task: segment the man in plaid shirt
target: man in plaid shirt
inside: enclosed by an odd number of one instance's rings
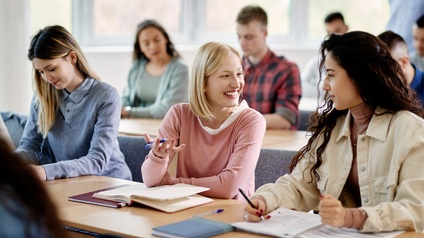
[[[258,111],[264,115],[267,123],[267,128],[282,129],[296,129],[299,118],[299,111],[298,106],[301,96],[300,74],[297,65],[284,57],[275,55],[268,47],[266,43],[267,29],[267,14],[260,6],[245,6],[239,13],[237,17],[237,32],[240,45],[244,54],[242,64],[245,75],[245,85],[243,94],[250,107]]]

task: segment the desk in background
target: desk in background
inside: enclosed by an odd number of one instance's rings
[[[306,131],[293,131],[269,129],[270,130],[266,130],[262,145],[263,148],[269,148],[291,150],[298,150],[306,144],[308,139]],[[148,134],[151,136],[157,136],[158,130],[161,124],[162,120],[158,119],[135,118],[133,119],[121,119],[119,129],[120,134],[135,136],[144,136],[144,134]]]
[[[47,189],[52,197],[58,208],[59,216],[64,225],[81,229],[101,234],[111,234],[126,237],[152,237],[152,228],[156,226],[163,225],[188,219],[193,215],[222,208],[224,212],[207,216],[208,219],[212,219],[229,223],[243,221],[243,210],[246,204],[244,201],[240,201],[228,199],[217,199],[212,203],[203,205],[193,208],[171,214],[164,213],[147,207],[126,207],[117,209],[75,202],[68,201],[68,197],[70,196],[123,184],[130,184],[134,182],[130,181],[100,176],[83,176],[78,178],[50,180],[45,182]],[[265,237],[256,234],[236,231],[218,236],[216,237]],[[415,232],[406,232],[399,236],[399,238],[424,238],[424,234]],[[71,237],[87,237],[78,233],[70,232]]]
[[[144,134],[147,134],[151,136],[157,136],[158,132],[158,130],[162,122],[162,119],[139,118],[125,118],[120,120],[119,131],[120,134],[128,135],[133,136],[144,136]]]

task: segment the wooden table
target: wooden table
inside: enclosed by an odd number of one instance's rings
[[[280,130],[270,129],[266,131],[262,145],[263,148],[270,148],[292,150],[298,150],[306,144],[308,139],[306,131],[296,131]],[[138,118],[136,119],[121,119],[119,129],[120,134],[136,136],[143,136],[144,134],[148,134],[152,136],[157,136],[158,130],[161,124],[162,120],[160,119],[154,119]]]
[[[269,129],[266,130],[262,145],[263,148],[286,149],[284,150],[298,150],[307,144],[309,137],[306,131],[297,131],[283,130]]]
[[[46,182],[47,188],[58,208],[61,221],[65,225],[101,234],[111,234],[126,237],[152,237],[151,233],[153,227],[183,220],[188,219],[193,215],[222,208],[224,212],[207,216],[207,218],[226,222],[230,223],[243,220],[243,210],[246,202],[228,199],[216,199],[214,202],[171,214],[166,213],[146,207],[125,207],[117,209],[75,202],[68,201],[68,197],[74,195],[110,187],[122,184],[129,184],[134,183],[130,181],[100,176],[83,176],[78,178],[51,180]],[[241,232],[237,232],[239,237],[261,237],[254,234]],[[78,233],[70,232],[73,237],[87,237]],[[233,237],[235,233],[221,235],[220,237]]]
[[[207,204],[171,214],[164,213],[147,207],[126,207],[117,209],[75,202],[68,201],[69,196],[92,191],[122,184],[130,184],[135,182],[107,177],[97,176],[83,176],[78,178],[51,180],[45,183],[49,192],[58,208],[60,219],[64,225],[81,229],[101,234],[111,234],[126,237],[152,237],[151,233],[153,227],[183,220],[188,219],[193,215],[217,209],[224,209],[224,212],[207,216],[208,219],[212,219],[230,223],[243,220],[243,210],[246,202],[228,199],[215,199],[213,203]],[[218,236],[220,237],[264,237],[257,234],[236,231]],[[411,237],[416,238],[424,238],[424,234],[413,232],[407,232],[399,236],[401,238]],[[81,233],[69,232],[72,237],[87,237]]]

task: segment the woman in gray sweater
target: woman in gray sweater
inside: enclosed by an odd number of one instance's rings
[[[102,175],[125,179],[131,179],[131,173],[120,150],[117,138],[121,104],[117,90],[111,86],[100,81],[89,65],[77,42],[67,30],[60,26],[48,26],[37,33],[32,39],[28,53],[28,58],[33,62],[34,74],[35,96],[32,102],[28,120],[24,130],[20,145],[16,152],[28,160],[39,164],[49,159],[49,164],[37,165],[31,165],[41,180],[48,180],[86,175]],[[48,151],[42,151],[42,145],[48,141],[49,145]]]
[[[179,55],[164,28],[157,22],[153,20],[145,20],[138,25],[135,39],[133,55],[134,63],[128,75],[128,84],[124,89],[122,95],[122,106],[121,117],[156,118],[163,118],[171,106],[177,103],[187,102],[188,74],[188,68],[179,59]]]

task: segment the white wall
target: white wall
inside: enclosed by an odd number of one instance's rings
[[[27,114],[32,94],[30,76],[31,72],[30,63],[26,56],[29,43],[29,7],[29,0],[11,0],[9,1],[0,1],[0,30],[1,34],[0,41],[0,110],[7,111],[12,111]]]

